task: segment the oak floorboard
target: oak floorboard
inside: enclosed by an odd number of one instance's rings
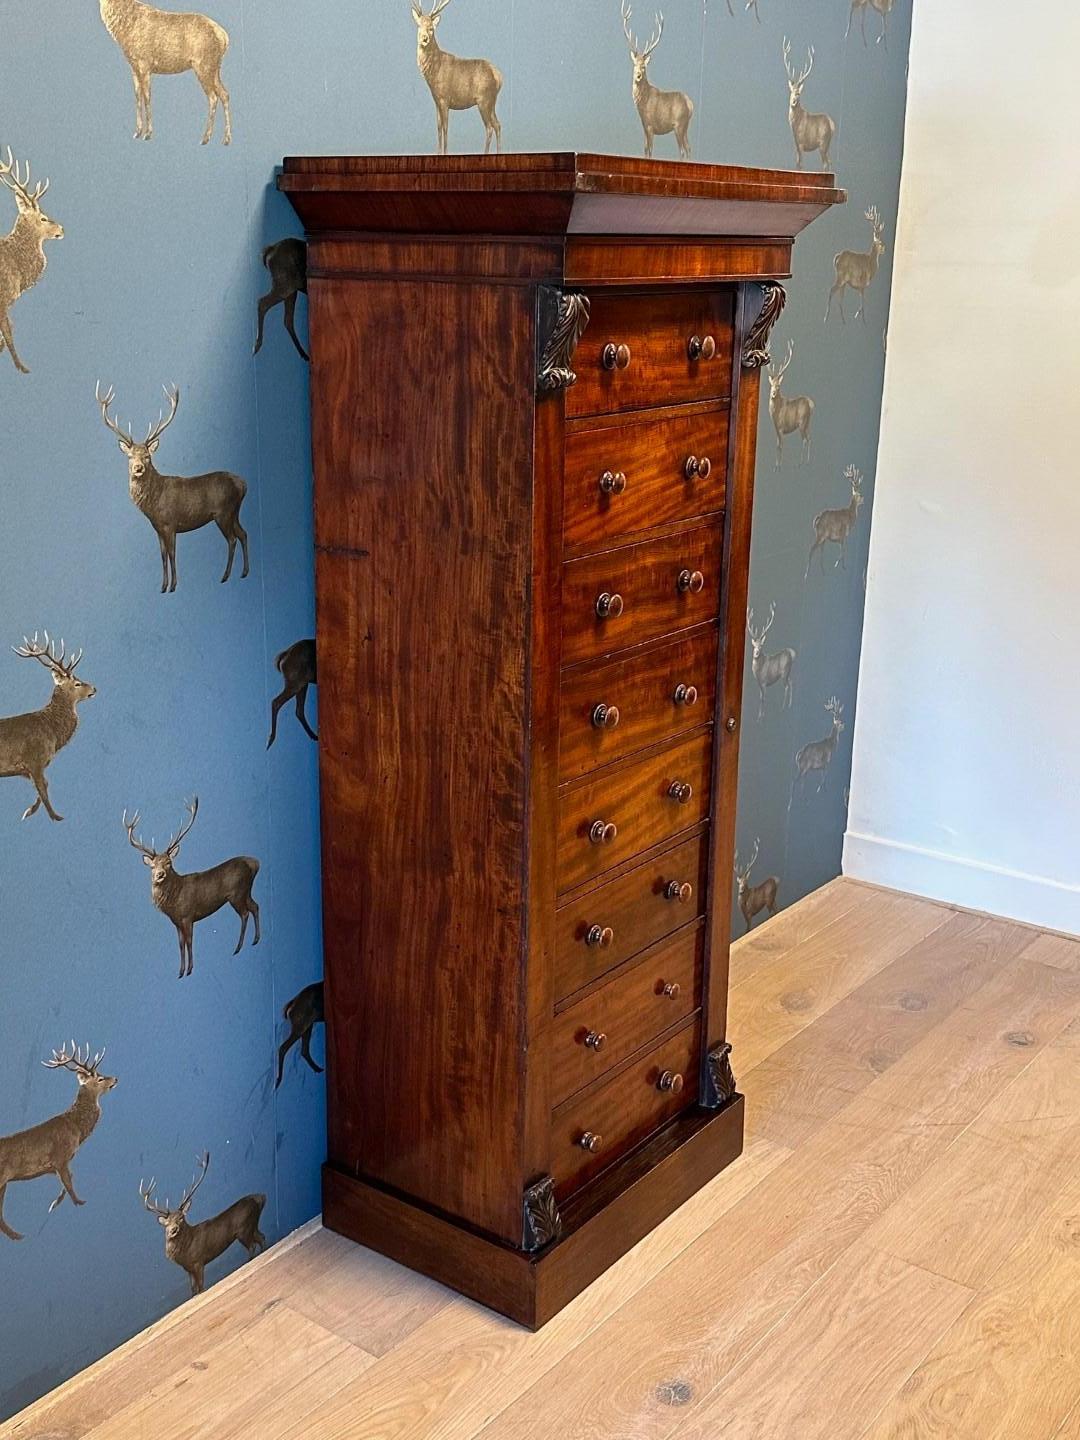
[[[865,901],[789,951],[782,966],[763,969],[731,1003],[729,1033],[737,1065],[743,1072],[753,1068],[879,970],[950,919],[951,912],[929,902],[897,894],[872,892]]]
[[[805,1142],[743,1202],[578,1346],[569,1363],[556,1367],[502,1414],[484,1433],[484,1440],[537,1440],[554,1433],[562,1440],[665,1440],[679,1421],[662,1399],[674,1377],[690,1388],[686,1412],[700,1403],[845,1252],[932,1164],[939,1162],[968,1123],[1032,1059],[1032,1047],[1009,1043],[1015,1016],[1046,1031],[1046,1040],[1061,1033],[1080,1007],[1078,978],[1024,960],[1022,953]]]
[[[299,1313],[377,1357],[393,1349],[450,1301],[451,1293],[446,1288],[332,1232],[323,1229],[291,1257],[289,1305]]]
[[[466,1440],[560,1360],[567,1358],[593,1329],[614,1313],[637,1289],[675,1259],[693,1241],[749,1193],[788,1155],[786,1151],[766,1141],[749,1144],[742,1157],[695,1195],[538,1332],[531,1333],[473,1303],[458,1299],[365,1373],[357,1384],[346,1388],[312,1411],[292,1433],[294,1440]]]
[[[797,903],[762,921],[758,920],[753,929],[733,941],[730,951],[729,972],[729,987],[733,989],[744,984],[765,966],[780,959],[795,946],[804,942],[841,917],[866,903],[875,892],[866,887],[854,885],[839,878],[829,882]]]
[[[1019,1241],[990,1281],[894,1395],[865,1434],[865,1440],[1006,1440],[1054,1440],[1075,1408],[1080,1390],[1080,1179],[1073,1178]]]
[[[336,1362],[358,1375],[375,1362],[373,1358],[280,1303],[230,1336],[211,1344],[179,1370],[147,1387],[143,1394],[86,1433],[86,1440],[143,1440],[152,1432],[155,1440],[229,1440],[256,1412],[263,1413],[303,1383],[319,1386],[322,1369]]]
[[[1080,940],[1070,938],[1066,936],[1046,932],[1037,936],[1028,948],[1028,958],[1058,968],[1080,972]]]
[[[10,1433],[14,1440],[33,1440],[56,1433],[68,1440],[77,1440],[143,1394],[147,1386],[195,1361],[208,1345],[246,1327],[284,1301],[293,1308],[316,1300],[322,1260],[347,1242],[320,1228],[295,1243],[283,1242],[202,1295],[186,1303],[96,1365],[13,1418],[10,1431],[0,1424],[0,1437]],[[451,1297],[442,1287],[365,1249],[353,1246],[349,1266],[352,1278],[354,1319],[348,1339],[375,1354],[403,1336]],[[395,1274],[391,1286],[386,1284],[387,1266]]]
[[[1054,1432],[1053,1440],[1080,1440],[1080,1401],[1062,1423],[1058,1430]]]
[[[763,1136],[795,1148],[889,1068],[916,1043],[1030,945],[1030,930],[1009,922],[959,912],[850,993],[816,1021],[739,1079],[747,1104],[746,1133]]]
[[[884,1404],[971,1300],[972,1290],[860,1243],[853,1245],[825,1277],[786,1316],[732,1375],[720,1385],[690,1423],[676,1427],[672,1440],[757,1440],[765,1436],[796,1437],[800,1440],[858,1440]]]
[[[972,1288],[983,1288],[1013,1246],[1016,1237],[1045,1210],[1072,1174],[1080,1172],[1080,1047],[1068,1037],[1050,1044],[976,1117],[951,1148],[946,1163],[933,1167],[869,1230],[867,1240],[894,1255]]]

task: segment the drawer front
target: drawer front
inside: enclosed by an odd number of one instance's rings
[[[591,314],[585,333],[575,349],[573,364],[578,382],[566,392],[566,415],[570,417],[730,396],[733,342],[733,300],[731,291],[671,292],[591,296]],[[691,340],[713,339],[713,357],[691,358]]]
[[[609,769],[595,778],[563,790],[560,794],[558,844],[558,890],[564,892],[697,824],[708,814],[711,764],[712,729],[698,733],[645,758]]]
[[[558,1198],[564,1198],[648,1136],[684,1108],[696,1103],[698,1078],[699,1024],[696,1020],[605,1083],[567,1101],[552,1113],[552,1169]],[[681,1090],[659,1088],[664,1076],[681,1076]],[[599,1147],[593,1152],[582,1144],[594,1136]]]
[[[722,549],[722,531],[711,525],[565,562],[563,568],[562,601],[562,660],[566,664],[595,657],[714,618],[719,611]]]
[[[596,428],[571,430],[565,437],[564,488],[564,536],[566,547],[580,551],[601,549],[613,538],[681,520],[707,516],[722,511],[725,503],[729,413],[722,409],[693,407],[689,412],[644,420],[641,416]]]
[[[556,912],[555,995],[560,1001],[705,912],[708,856],[707,834],[698,836],[568,902]]]
[[[553,1099],[556,1105],[614,1067],[697,1010],[700,1006],[704,928],[697,926],[655,947],[632,967],[557,1016],[553,1027],[552,1048]]]
[[[673,737],[712,718],[715,697],[718,632],[712,625],[680,640],[621,658],[564,672],[561,685],[560,746],[560,780],[573,779],[596,767]]]

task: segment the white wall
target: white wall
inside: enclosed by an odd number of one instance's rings
[[[915,0],[907,125],[845,861],[847,874],[1080,934],[1080,114],[1080,9],[1073,0],[1051,0],[1037,7],[1004,0]]]

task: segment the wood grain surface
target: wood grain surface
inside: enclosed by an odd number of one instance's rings
[[[733,301],[730,288],[712,291],[662,292],[648,291],[638,295],[597,294],[593,299],[589,324],[575,354],[574,367],[579,380],[567,393],[566,415],[575,417],[729,396],[732,375]],[[625,368],[605,369],[603,351],[607,345],[629,346],[631,358]],[[688,343],[693,336],[714,338],[715,353],[711,359],[689,359]]]
[[[724,509],[727,466],[728,413],[726,405],[714,404],[645,411],[627,416],[570,424],[566,434],[564,472],[564,534],[568,551],[583,552],[605,548],[615,540],[668,524],[716,514]],[[599,482],[606,471],[626,477],[621,493],[607,493]],[[709,472],[704,479],[687,460],[709,461]]]
[[[702,527],[568,561],[562,569],[562,657],[564,665],[600,656],[710,620],[719,612],[721,571],[721,531],[712,527]],[[620,595],[623,601],[621,614],[601,618],[597,611],[597,600],[603,593]],[[703,582],[699,591],[680,590],[678,581],[682,571],[699,572]]]
[[[560,894],[609,869],[650,846],[673,837],[701,821],[709,812],[712,733],[707,728],[646,755],[600,770],[586,780],[560,790],[558,830],[558,887]],[[616,834],[609,840],[598,843],[591,837],[596,824],[614,825]],[[672,796],[672,786],[689,785],[691,794],[685,803]]]
[[[559,734],[559,771],[563,782],[698,726],[712,718],[715,697],[717,629],[711,624],[673,641],[639,648],[612,660],[566,670],[562,675]],[[598,705],[617,708],[618,724],[613,728],[594,720]]]

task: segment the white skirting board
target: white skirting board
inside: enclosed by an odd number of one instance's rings
[[[983,911],[1047,929],[1080,936],[1080,886],[893,841],[849,831],[845,834],[842,867],[845,876],[970,909]]]

